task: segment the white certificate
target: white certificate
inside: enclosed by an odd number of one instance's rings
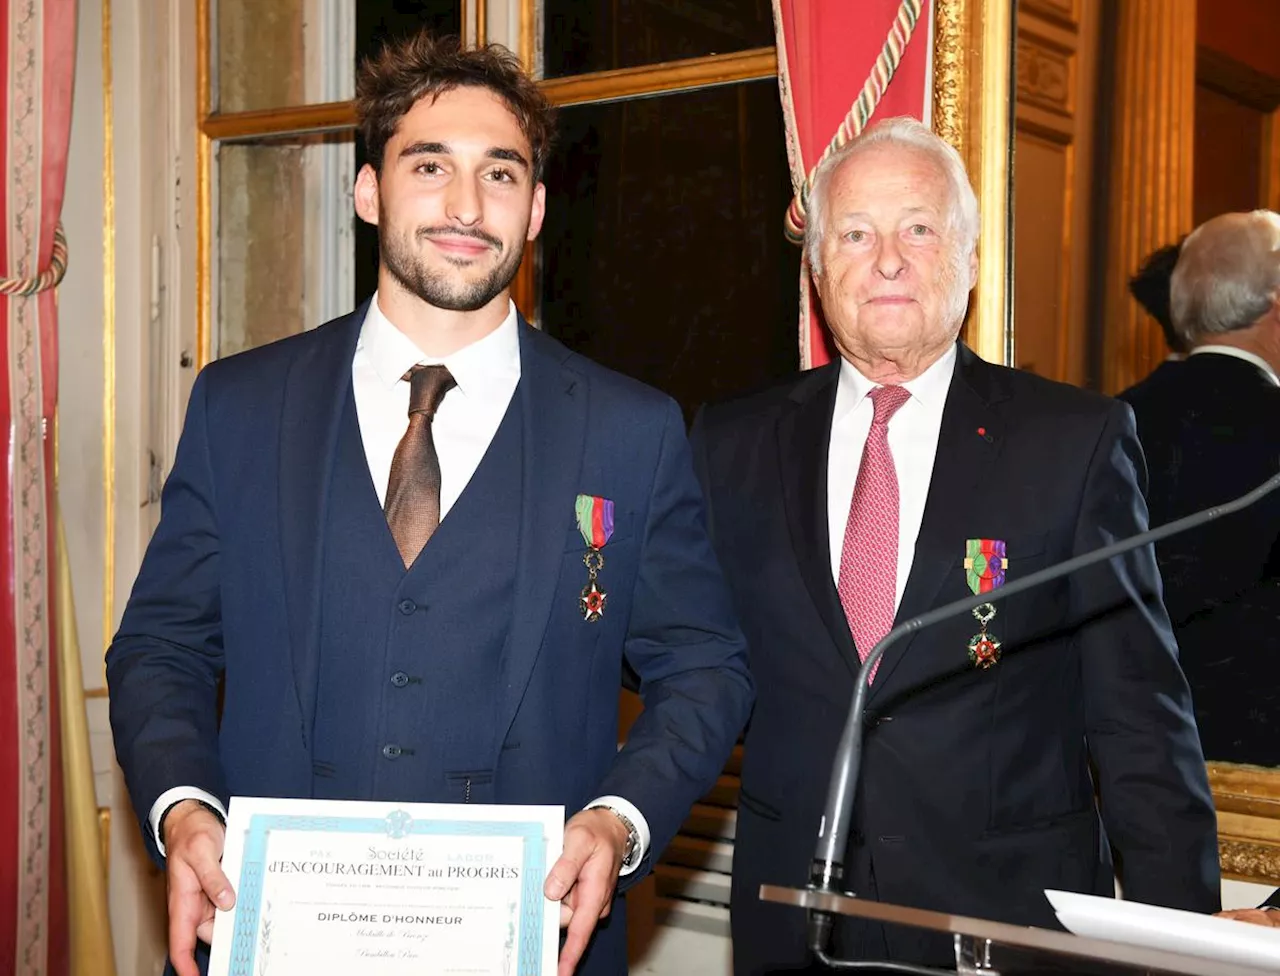
[[[542,895],[546,874],[562,850],[564,814],[560,806],[455,805],[275,799],[236,797],[230,803],[223,867],[237,895],[233,910],[216,912],[209,976],[316,976],[333,973],[355,976],[552,976],[556,972],[559,908]]]

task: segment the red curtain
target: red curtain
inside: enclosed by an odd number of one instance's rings
[[[934,0],[774,0],[779,72],[793,187],[800,188],[848,118],[854,131],[858,129],[855,103],[866,86],[870,95],[881,87],[867,80],[876,76],[877,64],[889,82],[875,102],[871,120],[907,114],[928,122],[931,69],[931,28]],[[833,358],[828,336],[817,314],[807,272],[802,270],[799,335],[802,368],[821,365]]]
[[[0,741],[0,972],[24,976],[62,976],[67,972],[69,951],[63,835],[63,804],[54,623],[54,414],[57,396],[56,284],[65,265],[65,248],[58,225],[65,182],[75,50],[75,0],[0,0],[0,75],[7,81],[0,113],[0,150],[6,182],[0,197],[0,301],[4,365],[0,372],[0,428],[5,466],[0,476]]]

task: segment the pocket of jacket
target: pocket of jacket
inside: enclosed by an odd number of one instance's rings
[[[1048,533],[1038,533],[1027,535],[1004,538],[997,534],[990,536],[975,536],[971,538],[981,538],[1000,539],[1005,542],[1006,558],[1011,564],[1021,560],[1041,556],[1045,553],[1048,541]],[[962,542],[957,551],[957,558],[961,563],[965,557],[964,546]]]
[[[610,546],[615,546],[626,541],[631,538],[634,532],[634,524],[635,520],[631,511],[615,511],[613,531],[602,552],[607,556]],[[582,554],[587,548],[576,522],[574,522],[565,544],[565,552]]]
[[[1091,825],[1098,817],[1097,811],[1092,806],[1085,809],[1022,824],[1015,824],[987,829],[980,836],[980,840],[995,840],[1033,836],[1041,834],[1059,832],[1069,833]]]
[[[481,770],[477,771],[446,773],[446,781],[450,784],[451,792],[456,792],[456,798],[455,802],[468,803],[472,802],[473,795],[479,788],[491,786],[493,779],[493,770]]]

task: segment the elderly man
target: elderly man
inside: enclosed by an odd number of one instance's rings
[[[1237,497],[1269,478],[1280,468],[1280,215],[1262,211],[1217,216],[1188,237],[1171,282],[1174,327],[1192,352],[1178,370],[1157,372],[1121,396],[1133,406],[1142,447],[1150,465],[1148,500],[1152,522],[1158,524]],[[1273,766],[1280,762],[1277,734],[1280,723],[1280,495],[1205,528],[1168,540],[1157,549],[1166,601],[1192,691],[1203,750],[1209,758]]]
[[[873,127],[819,167],[810,201],[806,254],[841,359],[752,396],[705,409],[695,428],[695,457],[708,498],[714,541],[748,639],[758,698],[746,739],[733,880],[733,940],[737,975],[797,970],[808,962],[802,912],[758,901],[760,883],[795,885],[806,882],[830,767],[860,662],[892,624],[973,592],[993,591],[990,611],[938,625],[891,649],[872,678],[860,791],[845,863],[848,888],[881,901],[1029,925],[1056,924],[1044,888],[1111,895],[1117,863],[1128,898],[1188,909],[1213,911],[1219,904],[1215,820],[1196,731],[1150,548],[1008,601],[998,599],[1001,583],[1147,528],[1142,461],[1129,408],[1111,399],[983,362],[957,340],[976,272],[977,203],[958,155],[918,122],[897,118]],[[836,929],[835,952],[865,959],[941,964],[953,959],[949,941],[928,932],[844,920]]]

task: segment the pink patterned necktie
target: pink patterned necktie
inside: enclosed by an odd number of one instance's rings
[[[876,644],[891,629],[895,615],[899,528],[899,492],[895,465],[888,441],[888,424],[893,415],[910,397],[909,391],[899,386],[883,386],[870,391],[874,413],[859,467],[843,542],[837,590],[860,660],[864,661]],[[878,664],[868,680],[874,679]]]

